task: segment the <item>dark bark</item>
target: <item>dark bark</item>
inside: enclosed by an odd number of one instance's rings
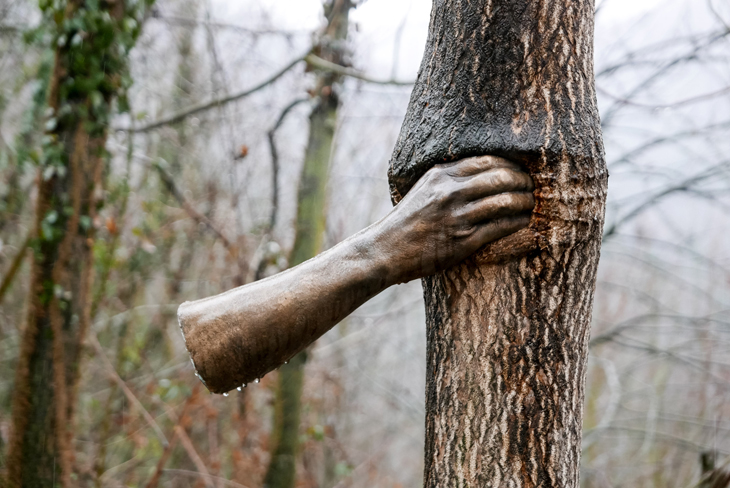
[[[578,487],[585,368],[592,304],[608,181],[595,98],[592,49],[594,4],[592,0],[483,0],[467,2],[435,0],[424,57],[389,171],[392,197],[396,203],[433,164],[488,153],[519,162],[534,178],[536,206],[529,228],[490,244],[462,264],[423,280],[427,314],[427,364],[425,478],[426,487],[469,486]]]
[[[314,92],[319,98],[310,116],[308,141],[298,190],[295,240],[290,259],[290,265],[295,266],[313,258],[321,249],[326,223],[326,191],[339,103],[336,84],[340,78],[332,72],[323,72],[317,77]],[[265,488],[293,488],[296,478],[296,460],[298,445],[302,392],[307,351],[302,351],[280,368],[279,373],[274,416],[273,449],[264,484]],[[324,5],[328,24],[318,46],[314,50],[322,59],[342,65],[344,56],[344,43],[347,37],[349,11],[352,7],[351,0],[332,0]]]

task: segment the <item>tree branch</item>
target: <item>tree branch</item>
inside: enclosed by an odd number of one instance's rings
[[[648,208],[658,203],[663,198],[675,192],[689,189],[693,185],[698,183],[712,176],[729,163],[730,161],[724,161],[695,176],[689,178],[675,185],[671,186],[651,197],[639,205],[629,212],[623,217],[614,222],[604,233],[603,238],[604,240],[615,234],[619,227],[625,224],[636,217]]]
[[[637,102],[615,95],[597,85],[597,90],[610,98],[624,105],[628,105],[643,108],[653,109],[674,108],[686,105],[702,102],[730,92],[730,86],[708,93],[699,95],[685,99],[670,103],[654,105]]]
[[[278,153],[275,142],[275,134],[289,112],[299,104],[308,100],[308,98],[301,98],[293,101],[284,108],[273,127],[267,133],[271,153],[272,171],[272,207],[267,232],[271,232],[275,225],[278,209],[278,176],[279,172]]]
[[[305,58],[305,60],[309,66],[328,71],[344,76],[355,78],[369,83],[385,85],[407,86],[411,86],[415,83],[412,81],[400,81],[392,79],[388,80],[381,80],[370,78],[357,70],[328,61],[310,53]]]
[[[154,473],[150,480],[146,485],[145,488],[156,488],[159,482],[164,466],[166,463],[178,438],[178,434],[177,427],[180,426],[197,396],[200,388],[201,383],[197,382],[185,403],[179,416],[175,421],[175,426],[173,429],[173,434],[169,443],[164,450],[158,462]]]
[[[10,287],[21,266],[30,242],[31,237],[30,233],[23,242],[14,258],[8,271],[0,283],[0,302],[1,302],[5,294]]]
[[[653,147],[657,146],[666,142],[674,142],[680,139],[688,137],[705,135],[709,132],[720,129],[725,129],[730,128],[730,120],[708,125],[699,129],[693,129],[675,133],[670,135],[657,137],[634,149],[629,150],[610,164],[610,168],[614,168],[618,165],[628,162],[634,157],[648,150]]]
[[[276,81],[300,62],[306,58],[306,54],[297,58],[292,61],[273,75],[255,86],[237,93],[188,108],[169,116],[139,127],[119,128],[115,129],[132,133],[145,133],[159,128],[165,126],[183,121],[187,117],[221,106],[228,103],[242,99],[262,89]]]
[[[115,130],[124,131],[132,133],[145,133],[169,125],[181,122],[188,117],[246,97],[273,83],[300,62],[304,61],[311,67],[328,71],[344,76],[355,78],[373,84],[404,86],[411,86],[415,83],[411,81],[381,80],[371,78],[354,69],[332,63],[310,53],[294,60],[266,80],[251,88],[234,94],[185,109],[169,116],[139,127],[115,128]]]
[[[693,48],[687,55],[676,58],[646,78],[632,89],[629,94],[620,101],[618,101],[606,110],[601,122],[603,127],[609,126],[613,118],[621,107],[625,106],[625,101],[631,100],[642,91],[647,88],[663,74],[685,61],[696,59],[698,53],[718,41],[730,35],[730,30],[725,30],[712,35],[706,42]]]
[[[182,206],[185,211],[198,223],[202,223],[210,230],[221,240],[228,251],[235,255],[235,246],[216,226],[209,218],[196,210],[187,200],[177,186],[173,176],[157,161],[153,161],[152,165],[158,172],[164,184],[168,190],[173,196]]]
[[[169,24],[190,27],[196,27],[201,26],[213,28],[231,30],[255,36],[264,35],[279,35],[289,37],[296,35],[300,35],[309,34],[310,32],[306,30],[291,31],[271,29],[253,29],[233,24],[218,22],[204,21],[196,19],[171,15],[163,15],[158,12],[152,14],[151,18]]]
[[[226,486],[230,486],[234,488],[250,488],[245,485],[219,477],[213,476],[208,474],[204,475],[200,473],[192,471],[179,469],[167,469],[163,470],[170,473],[186,475],[200,478],[204,478],[208,482],[215,480],[219,483]]]
[[[90,342],[108,373],[122,390],[129,401],[136,406],[146,421],[156,434],[166,448],[170,443],[157,423],[126,384],[124,380],[120,377],[104,352],[93,330],[88,335]]]
[[[5,34],[14,35],[22,34],[28,27],[22,26],[17,26],[6,24],[0,24],[0,34],[5,35]]]

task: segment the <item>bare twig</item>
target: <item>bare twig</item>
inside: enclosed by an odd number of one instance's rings
[[[686,61],[695,59],[700,51],[712,45],[716,42],[730,35],[730,30],[724,30],[713,34],[703,43],[693,48],[687,55],[676,58],[662,67],[646,78],[632,89],[629,94],[612,105],[602,116],[602,124],[604,127],[608,126],[620,108],[625,105],[625,101],[630,101],[638,94],[647,88],[664,74],[674,67]]]
[[[680,437],[665,433],[657,432],[655,435],[657,440],[674,444],[686,450],[690,451],[701,452],[706,449],[706,446],[698,444],[692,441]],[[602,430],[603,431],[615,431],[624,432],[630,434],[634,434],[638,436],[645,436],[650,433],[643,429],[615,426],[606,426],[599,429],[589,429],[583,432],[584,434],[588,434],[594,431]]]
[[[663,190],[649,198],[637,206],[621,218],[615,221],[604,233],[603,238],[604,240],[615,234],[620,226],[635,218],[648,208],[654,206],[663,198],[676,192],[688,190],[692,186],[705,180],[713,176],[727,165],[730,161],[724,161],[700,173],[684,180]]]
[[[122,390],[129,401],[136,406],[146,421],[154,431],[164,446],[167,447],[170,443],[157,423],[126,384],[124,380],[120,377],[104,352],[98,340],[94,331],[89,331],[88,338],[111,378],[115,381]]]
[[[712,13],[725,28],[729,33],[730,31],[730,23],[723,18],[722,16],[715,7],[713,0],[707,0],[708,5],[710,10]]]
[[[308,65],[315,68],[330,71],[337,74],[354,78],[370,83],[386,85],[407,86],[414,85],[413,81],[381,80],[373,79],[356,70],[327,61],[309,53],[294,60],[270,77],[254,87],[228,96],[188,108],[169,116],[139,127],[115,128],[115,130],[139,133],[148,132],[169,125],[181,122],[188,117],[246,97],[264,88],[277,80],[301,61],[306,61]]]
[[[307,101],[309,98],[300,98],[293,101],[284,108],[273,127],[268,132],[268,139],[271,153],[272,167],[272,206],[268,228],[268,233],[275,227],[278,208],[278,182],[279,166],[278,153],[275,142],[275,134],[283,122],[288,113],[299,104]]]
[[[723,462],[720,466],[703,474],[699,480],[694,484],[693,484],[686,488],[698,488],[706,485],[703,485],[712,479],[715,475],[717,471],[726,468],[730,463],[730,455]]]
[[[162,165],[159,161],[153,161],[153,166],[158,172],[163,182],[168,190],[173,196],[182,206],[185,211],[198,223],[204,225],[222,241],[227,250],[235,255],[234,245],[210,219],[195,209],[188,201],[178,187],[173,177]]]
[[[411,86],[415,83],[412,81],[401,81],[392,79],[388,80],[381,80],[370,78],[357,70],[328,61],[310,53],[305,57],[305,61],[312,67],[332,72],[344,76],[355,78],[369,83],[386,85],[407,86]]]
[[[0,302],[1,302],[5,294],[12,284],[17,273],[21,266],[31,239],[30,233],[23,242],[12,262],[10,267],[0,283]]]
[[[628,162],[634,157],[652,148],[667,142],[675,142],[680,139],[688,137],[706,135],[708,132],[730,128],[730,120],[708,125],[704,127],[675,133],[670,135],[657,137],[643,144],[639,147],[628,151],[611,163],[611,167],[615,167],[620,164]]]
[[[306,54],[295,59],[281,69],[265,80],[251,88],[233,94],[228,96],[191,107],[143,126],[130,128],[116,128],[119,130],[137,133],[149,132],[158,128],[183,121],[187,117],[221,106],[228,103],[242,99],[260,90],[273,83],[306,58]]]
[[[28,28],[24,26],[18,26],[6,24],[2,24],[0,27],[0,34],[7,34],[16,35],[20,34]]]
[[[194,401],[197,397],[201,383],[197,382],[190,395],[186,401],[173,429],[173,435],[171,438],[169,443],[163,452],[159,460],[154,473],[152,477],[145,487],[147,488],[156,488],[158,484],[163,469],[171,453],[178,436],[177,427],[181,425],[181,423],[187,414]]]
[[[624,105],[628,105],[637,107],[653,109],[676,108],[684,105],[688,105],[712,99],[713,98],[730,93],[730,86],[725,87],[716,91],[692,97],[674,102],[662,104],[649,104],[637,102],[613,94],[599,86],[597,86],[597,90],[607,96]]]
[[[624,321],[616,325],[609,330],[592,338],[589,343],[589,347],[594,347],[613,340],[616,337],[620,335],[623,331],[628,330],[638,325],[647,320],[660,319],[683,322],[689,322],[690,324],[705,323],[713,323],[725,326],[728,325],[727,322],[717,319],[713,319],[709,317],[694,317],[672,314],[663,314],[654,313],[637,316]]]
[[[188,435],[186,431],[182,426],[183,414],[178,416],[174,409],[169,407],[166,403],[159,401],[158,402],[166,411],[170,419],[176,424],[173,430],[175,436],[181,443],[183,447],[201,475],[209,476],[210,474]],[[191,398],[198,390],[200,384],[197,384],[194,391],[191,395]],[[214,488],[210,482],[206,479],[206,485],[210,488]]]
[[[700,35],[678,36],[646,45],[635,51],[627,53],[625,57],[616,63],[608,65],[596,73],[596,79],[602,78],[618,71],[623,68],[649,62],[645,59],[641,59],[641,55],[648,55],[652,56],[653,62],[657,62],[658,57],[656,51],[685,44],[695,45],[706,39],[716,40],[721,38],[729,33],[730,29],[723,29]],[[693,52],[688,55],[672,59],[681,62],[696,59],[696,53]]]
[[[222,484],[236,488],[249,488],[248,486],[232,481],[227,480],[224,478],[214,476],[195,472],[193,471],[177,469],[166,469],[165,472],[185,475],[198,477],[206,479],[206,482],[213,480],[219,481]]]
[[[218,22],[205,21],[189,18],[176,16],[155,14],[152,18],[169,24],[190,27],[195,27],[202,26],[210,28],[230,30],[254,36],[269,35],[278,35],[286,37],[297,35],[311,34],[309,30],[288,30],[266,29],[255,29],[233,24]]]
[[[175,432],[185,450],[195,465],[199,476],[202,477],[205,483],[208,488],[216,488],[212,482],[213,476],[210,475],[202,460],[198,454],[191,440],[183,428],[179,424],[175,426]]]

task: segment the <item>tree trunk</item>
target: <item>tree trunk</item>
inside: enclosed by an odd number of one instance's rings
[[[310,116],[309,135],[298,191],[298,204],[295,239],[290,260],[290,266],[295,266],[315,256],[321,249],[326,223],[326,191],[336,125],[339,100],[336,87],[339,77],[332,72],[323,72],[317,77],[314,92],[319,98]],[[265,488],[292,488],[295,484],[302,392],[307,351],[303,351],[279,368],[274,414],[273,449],[264,484]],[[349,11],[352,7],[351,0],[332,0],[324,4],[325,13],[328,23],[319,45],[315,50],[317,55],[333,63],[342,64],[349,19]]]
[[[54,66],[50,81],[48,103],[53,112],[48,121],[39,176],[33,249],[34,255],[30,279],[27,322],[23,333],[17,368],[13,405],[12,432],[8,451],[6,480],[8,487],[71,487],[73,418],[84,337],[90,321],[90,294],[93,272],[94,221],[100,206],[101,186],[108,124],[113,98],[124,91],[127,55],[138,33],[138,8],[125,9],[124,2],[103,3],[103,7],[78,1],[43,6],[45,24],[56,47]]]
[[[469,2],[434,0],[425,54],[389,170],[392,197],[396,203],[431,165],[470,156],[490,154],[505,157],[523,165],[534,178],[536,205],[530,227],[489,245],[462,264],[423,280],[427,314],[427,357],[425,487],[578,487],[584,382],[593,297],[603,223],[607,178],[595,93],[592,55],[594,5],[592,0],[480,0]]]

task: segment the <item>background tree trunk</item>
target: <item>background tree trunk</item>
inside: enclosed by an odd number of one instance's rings
[[[127,54],[139,32],[137,24],[131,28],[124,21],[136,20],[137,9],[126,10],[124,2],[114,2],[102,7],[71,0],[62,7],[48,5],[43,7],[45,25],[56,48],[54,66],[49,85],[48,104],[52,111],[46,123],[47,130],[39,174],[33,249],[34,255],[30,279],[27,321],[23,335],[16,373],[12,426],[7,463],[7,484],[11,487],[39,487],[70,486],[73,461],[73,422],[84,339],[90,322],[91,290],[93,271],[93,249],[96,216],[101,205],[102,183],[108,124],[113,99],[124,92]]]
[[[337,119],[339,99],[336,87],[339,76],[331,72],[323,72],[317,77],[313,92],[319,98],[309,118],[309,134],[298,191],[295,239],[289,263],[293,267],[313,257],[320,252],[326,224],[326,199],[328,176]],[[273,439],[271,457],[264,484],[268,488],[293,488],[296,477],[296,458],[298,449],[302,391],[307,351],[303,351],[279,368],[278,383],[275,402]],[[324,4],[325,13],[328,23],[319,45],[314,50],[315,54],[330,62],[343,64],[350,10],[353,6],[350,0],[332,0]]]
[[[427,356],[425,486],[521,487],[578,487],[584,382],[593,296],[603,223],[607,178],[594,86],[592,41],[594,8],[592,0],[484,0],[469,2],[436,0],[433,7],[427,45],[418,78],[393,156],[389,175],[393,199],[396,203],[432,164],[491,153],[522,163],[535,180],[536,206],[530,227],[490,245],[462,264],[423,280],[427,314]]]

